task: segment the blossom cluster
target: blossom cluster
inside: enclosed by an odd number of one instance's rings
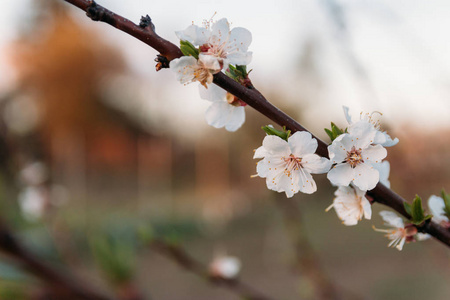
[[[387,155],[387,148],[395,145],[399,142],[398,138],[393,139],[382,129],[376,116],[379,112],[360,114],[359,118],[352,117],[349,113],[349,108],[344,106],[344,112],[348,125],[344,130],[340,129],[333,123],[331,130],[325,129],[332,141],[327,149],[329,158],[321,157],[315,153],[318,147],[318,141],[308,132],[279,131],[270,126],[262,127],[268,134],[264,139],[261,147],[255,150],[253,159],[261,159],[257,164],[257,176],[265,178],[268,189],[279,192],[284,192],[289,199],[299,192],[311,194],[317,191],[317,185],[311,174],[326,174],[331,184],[337,188],[333,202],[326,210],[334,208],[338,217],[344,225],[350,226],[355,225],[364,218],[372,219],[371,198],[366,194],[380,183],[390,188],[389,176],[390,166],[388,161],[383,161]],[[202,27],[194,25],[175,33],[180,40],[182,53],[186,56],[170,61],[170,67],[177,75],[178,80],[184,84],[199,82],[199,92],[201,98],[212,102],[206,113],[206,122],[213,127],[234,131],[241,127],[245,120],[244,102],[221,88],[212,84],[215,74],[222,72],[248,88],[250,83],[246,67],[251,62],[252,54],[248,49],[253,36],[247,29],[238,27],[231,29],[226,18],[215,21],[205,21]],[[431,215],[424,216],[420,196],[417,203],[419,215],[412,216],[411,224],[406,224],[395,213],[387,211],[379,212],[389,229],[378,229],[374,227],[376,231],[384,232],[391,241],[388,245],[401,250],[406,242],[428,239],[428,235],[418,232],[416,225],[431,218]],[[443,198],[432,196],[429,200],[429,207],[434,216],[433,221],[450,228],[450,195],[443,193]]]
[[[176,34],[181,42],[181,49],[186,56],[170,61],[170,69],[176,72],[178,80],[185,85],[196,81],[200,83],[199,87],[200,97],[212,103],[206,112],[206,120],[208,124],[216,128],[224,128],[229,131],[235,131],[242,126],[245,121],[245,113],[244,109],[245,103],[231,94],[219,87],[211,84],[213,80],[213,75],[221,72],[225,72],[235,66],[245,66],[249,64],[252,58],[252,52],[247,50],[252,40],[252,35],[247,29],[239,27],[234,28],[230,31],[230,23],[224,18],[214,22],[212,21],[204,22],[204,26],[191,25],[182,31],[177,31]],[[241,75],[246,77],[246,71]],[[243,78],[232,78],[235,79],[245,79]]]

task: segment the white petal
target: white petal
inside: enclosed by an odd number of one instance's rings
[[[215,101],[226,101],[226,97],[227,91],[226,91],[218,86],[213,84],[209,85],[207,90],[203,85],[199,84],[199,89],[200,97],[203,99],[214,102]]]
[[[229,111],[227,123],[226,122],[225,129],[228,131],[233,132],[240,128],[245,121],[245,110],[243,106],[236,107],[231,105],[227,103],[230,107],[228,111]]]
[[[171,70],[177,73],[177,80],[181,81],[183,83],[187,82],[195,78],[194,73],[194,69],[198,68],[197,61],[194,57],[190,56],[183,56],[183,57],[176,59],[172,60],[169,65]]]
[[[317,140],[312,138],[312,135],[308,132],[302,131],[298,131],[288,138],[288,143],[290,147],[292,154],[293,154],[297,157],[302,157],[308,154],[312,154],[316,151],[318,144]]]
[[[266,149],[262,146],[257,149],[256,149],[254,154],[253,159],[259,158],[263,158],[267,156],[268,154],[269,156],[269,154]]]
[[[277,154],[280,158],[284,156],[284,157],[288,157],[291,153],[290,154],[290,149],[288,143],[284,140],[277,136],[271,135],[269,135],[264,138],[263,142],[263,146],[264,146],[266,150],[272,154]]]
[[[390,165],[388,161],[382,161],[384,162],[380,163],[373,164],[373,168],[374,166],[379,172],[379,181],[387,187],[390,188],[389,173],[390,175]]]
[[[404,223],[402,219],[395,213],[390,211],[381,211],[379,214],[386,223],[386,225],[397,228],[404,228]]]
[[[345,164],[339,164],[335,166],[328,172],[327,177],[330,181],[332,184],[340,186],[348,186],[353,179],[354,177],[354,170],[349,164],[343,163]]]
[[[348,123],[348,124],[352,124],[352,119],[349,113],[349,107],[345,106],[343,106],[344,114],[346,119]]]
[[[348,127],[348,131],[352,137],[353,143],[354,141],[356,149],[363,149],[374,142],[377,131],[374,126],[374,125],[366,121],[362,120],[352,124]]]
[[[433,195],[428,199],[428,206],[433,217],[432,220],[438,223],[441,223],[442,221],[447,222],[449,221],[448,217],[445,214],[445,210],[444,212],[445,205],[444,200],[440,197]]]
[[[205,44],[208,40],[210,36],[210,30],[207,29],[203,27],[199,27],[195,25],[191,25],[182,31],[177,31],[175,32],[177,36],[180,40],[187,41],[188,41],[196,46],[199,46]]]
[[[259,177],[266,178],[269,170],[269,167],[266,160],[264,159],[257,163],[257,173]]]
[[[340,163],[346,159],[347,155],[347,151],[350,151],[353,145],[351,138],[349,134],[343,134],[339,136],[328,146],[328,148],[329,156],[332,163]]]
[[[300,191],[307,194],[311,194],[315,192],[317,188],[316,184],[310,173],[302,169],[294,173],[298,174],[299,178],[298,184],[299,184]]]
[[[201,65],[205,68],[209,70],[214,74],[219,72],[221,69],[220,63],[217,57],[210,55],[200,54],[199,57],[199,64]]]
[[[371,164],[365,163],[364,163],[357,165],[354,169],[354,174],[353,184],[359,188],[360,189],[364,191],[373,189],[379,181],[379,173]]]
[[[231,30],[230,35],[229,43],[232,47],[241,52],[246,52],[248,48],[252,41],[252,35],[250,31],[244,28],[240,27],[236,27]]]
[[[220,39],[222,41],[226,41],[230,33],[229,26],[229,24],[226,18],[222,18],[214,23],[212,26],[211,40],[212,38],[214,42],[216,42]]]
[[[387,150],[380,145],[374,145],[376,146],[369,145],[369,146],[361,151],[361,153],[362,157],[365,162],[369,161],[375,163],[380,163],[387,155]]]
[[[227,64],[240,65],[247,65],[251,62],[252,58],[252,52],[235,52],[227,55]]]
[[[228,120],[228,110],[230,105],[227,102],[223,101],[216,101],[218,102],[213,102],[207,110],[205,114],[206,120],[208,124],[216,128],[221,128],[225,126],[227,124]]]
[[[393,141],[392,138],[385,132],[383,132],[381,133],[385,135],[385,142],[381,144],[382,146],[386,147],[390,147],[396,145],[399,141],[398,137],[397,139],[396,137]]]
[[[321,157],[315,154],[309,154],[302,157],[302,166],[304,169],[310,173],[315,174],[319,174],[326,173],[330,170],[331,166],[331,161],[323,157]]]
[[[361,197],[361,204],[363,208],[365,220],[366,219],[370,220],[372,214],[371,205],[367,198],[363,197],[362,199]]]

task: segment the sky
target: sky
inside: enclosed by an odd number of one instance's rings
[[[193,22],[198,25],[215,14],[215,21],[226,16],[233,27],[244,27],[252,31],[253,39],[250,49],[253,53],[253,60],[249,67],[253,70],[251,77],[255,85],[268,95],[274,92],[292,105],[307,103],[303,114],[306,127],[315,130],[320,130],[332,121],[345,123],[341,105],[348,105],[355,114],[361,111],[383,111],[383,119],[392,129],[410,121],[426,129],[450,125],[450,37],[445,30],[450,27],[450,2],[442,0],[431,1],[403,0],[392,1],[384,0],[294,0],[260,1],[255,5],[253,1],[218,0],[212,1],[181,1],[167,0],[163,2],[128,0],[103,0],[98,3],[125,17],[137,22],[141,15],[150,14],[160,36],[178,44],[174,31],[184,29]],[[199,99],[196,85],[183,86],[175,83],[175,76],[168,71],[155,73],[153,62],[156,52],[140,42],[104,24],[92,23],[113,43],[120,47],[131,67],[144,87],[140,91],[145,107],[158,114],[171,109],[170,116],[174,127],[183,126],[191,122],[200,125],[205,124],[202,115],[208,104]],[[26,19],[26,9],[32,1],[28,0],[6,0],[0,13],[0,92],[12,84],[13,78],[2,50],[15,36],[20,23]],[[300,61],[308,43],[315,45],[313,77],[310,73],[299,72]],[[159,104],[145,102],[148,94],[155,94],[162,98]],[[92,25],[82,12],[74,8],[75,15],[88,26]]]

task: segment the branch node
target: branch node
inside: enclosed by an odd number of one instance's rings
[[[151,30],[154,31],[155,31],[155,26],[152,21],[149,15],[148,14],[144,17],[143,15],[140,20],[139,27],[144,28],[150,26]]]
[[[91,20],[96,21],[102,21],[114,26],[116,22],[112,13],[96,3],[96,2],[92,0],[86,10],[86,14]]]
[[[155,62],[157,62],[156,67],[155,67],[157,72],[164,68],[169,68],[169,60],[164,56],[159,54],[158,54],[156,59],[155,57]]]

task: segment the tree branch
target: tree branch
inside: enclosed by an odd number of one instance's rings
[[[177,46],[158,36],[154,31],[152,25],[143,28],[95,3],[94,1],[80,0],[64,0],[86,11],[88,16],[94,20],[105,22],[116,28],[125,32],[149,45],[151,47],[158,51],[170,61],[183,55]],[[262,114],[281,126],[285,126],[293,133],[297,131],[309,131],[292,118],[270,103],[259,91],[254,88],[246,88],[222,73],[214,74],[214,83],[242,100]],[[372,190],[367,192],[375,201],[390,207],[409,219],[411,218],[404,209],[403,204],[405,200],[397,194],[380,183]],[[443,243],[450,247],[450,231],[434,223],[430,223],[426,226],[418,227],[419,231],[428,233]],[[324,157],[328,157],[327,144],[313,135],[318,140],[318,145],[317,154]]]
[[[45,281],[52,289],[55,289],[65,297],[64,299],[75,299],[98,300],[107,300],[111,298],[98,293],[84,283],[80,283],[74,278],[68,275],[67,271],[63,272],[58,270],[51,266],[45,263],[23,247],[1,219],[0,221],[0,250],[12,257],[26,270]]]
[[[161,240],[155,240],[151,242],[150,246],[161,254],[169,258],[175,262],[181,267],[207,280],[212,284],[225,288],[239,295],[245,299],[252,300],[270,300],[272,299],[237,279],[229,279],[221,277],[215,277],[210,274],[207,267],[193,258],[185,251],[179,247],[165,242]]]

